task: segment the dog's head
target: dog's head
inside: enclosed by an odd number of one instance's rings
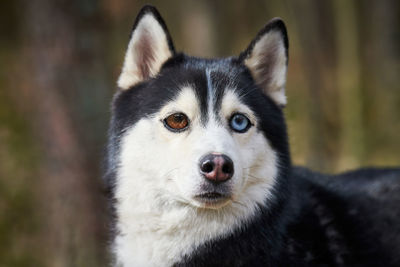
[[[271,199],[289,162],[287,138],[282,108],[286,103],[285,88],[288,43],[285,26],[280,19],[274,19],[265,26],[245,51],[237,57],[221,59],[199,59],[175,52],[171,38],[159,13],[152,7],[147,6],[138,14],[130,39],[122,71],[118,81],[119,89],[113,101],[113,118],[111,123],[109,153],[109,171],[114,178],[110,183],[116,185],[116,197],[119,202],[126,204],[127,209],[135,205],[150,205],[149,201],[166,208],[170,205],[181,205],[211,209],[219,209],[231,205],[238,205],[249,208],[265,204],[266,199]]]

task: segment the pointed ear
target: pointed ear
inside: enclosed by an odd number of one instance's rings
[[[239,58],[249,69],[255,81],[268,96],[277,104],[283,108],[286,104],[285,86],[288,58],[288,40],[286,28],[284,23],[280,18],[275,18],[270,21],[258,34],[245,51],[240,54]]]
[[[118,86],[122,89],[128,89],[140,82],[155,76],[159,71],[163,63],[168,59],[173,56],[175,52],[172,41],[167,28],[163,20],[155,7],[146,5],[142,8],[135,21],[126,53],[122,71],[118,80]]]

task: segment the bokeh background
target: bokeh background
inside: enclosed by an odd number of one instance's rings
[[[145,1],[121,0],[15,0],[0,1],[0,266],[39,266],[58,267],[107,265],[107,211],[101,181],[101,162],[105,145],[110,103],[134,18]],[[292,1],[286,0],[220,1],[216,0],[148,1],[157,6],[166,21],[178,50],[199,56],[218,57],[239,54],[267,21],[276,16],[282,17],[287,24],[290,42],[290,54],[287,91],[289,103],[286,109],[293,161],[324,172],[336,172],[367,165],[384,166],[400,165],[400,0],[352,0],[322,1],[316,0]]]

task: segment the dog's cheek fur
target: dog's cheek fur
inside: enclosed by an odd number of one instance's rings
[[[149,261],[152,257],[152,249],[156,250],[163,249],[158,247],[159,243],[150,237],[152,233],[169,232],[175,221],[179,221],[184,213],[166,212],[170,207],[170,202],[175,202],[176,188],[172,178],[176,171],[173,167],[179,157],[177,153],[172,153],[162,140],[164,136],[160,135],[159,122],[154,118],[149,118],[138,121],[122,138],[120,161],[120,166],[118,171],[115,197],[118,204],[116,212],[118,219],[117,229],[118,233],[114,246],[118,260],[129,266],[148,266]]]
[[[269,206],[268,200],[271,200],[272,191],[278,175],[278,161],[276,153],[268,143],[262,133],[255,130],[251,139],[246,140],[246,144],[241,146],[240,156],[242,154],[243,167],[243,188],[239,199],[246,199],[246,205],[254,205],[256,204]]]
[[[246,133],[232,133],[235,143],[234,145],[237,149],[236,154],[240,156],[240,165],[236,167],[241,168],[241,185],[240,192],[237,198],[238,201],[243,202],[247,205],[254,206],[256,203],[261,205],[266,204],[265,200],[269,198],[278,174],[278,159],[275,151],[270,145],[262,132],[257,129],[257,119],[252,110],[240,100],[240,98],[233,89],[226,89],[225,94],[222,100],[220,114],[225,124],[229,124],[229,119],[233,113],[238,112],[245,114],[248,116],[253,125]]]

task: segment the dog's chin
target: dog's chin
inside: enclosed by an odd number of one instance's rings
[[[193,204],[198,207],[202,208],[213,209],[218,209],[223,207],[227,205],[231,202],[232,198],[233,197],[229,194],[224,194],[216,192],[205,192],[197,194],[193,197]]]

